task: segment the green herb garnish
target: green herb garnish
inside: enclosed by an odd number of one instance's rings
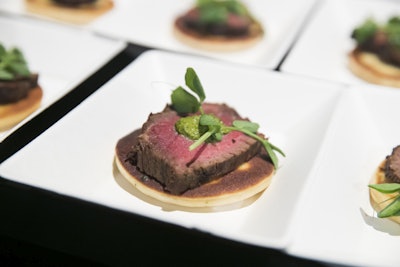
[[[236,0],[198,0],[196,5],[200,11],[200,21],[207,24],[210,23],[222,23],[226,21],[230,13],[235,14],[241,16],[245,16],[250,17],[250,14],[247,8],[243,4]]]
[[[363,22],[359,27],[358,27],[353,30],[352,37],[360,44],[364,43],[373,37],[379,27],[377,23],[371,18],[370,18]]]
[[[388,44],[396,47],[400,47],[400,17],[395,16],[389,18],[386,23],[382,24],[377,23],[374,19],[370,18],[366,19],[363,23],[353,30],[352,34],[352,38],[354,38],[358,44],[363,44],[367,42],[372,39],[377,32],[379,32],[386,36]]]
[[[257,134],[259,127],[258,123],[242,120],[234,120],[231,126],[224,124],[220,119],[213,115],[209,114],[205,114],[201,106],[206,97],[203,88],[197,75],[193,68],[187,68],[185,76],[185,80],[186,84],[189,88],[196,96],[195,96],[181,86],[177,87],[171,94],[172,107],[179,113],[195,113],[199,111],[200,115],[195,115],[183,117],[176,122],[175,127],[178,132],[195,141],[188,149],[192,150],[206,142],[216,142],[221,141],[224,135],[232,131],[239,131],[261,142],[270,157],[276,170],[278,166],[278,158],[275,151],[285,156],[281,149],[273,145],[266,139]]]
[[[21,51],[17,48],[11,48],[10,50],[6,50],[4,46],[0,43],[0,79],[5,80],[12,80],[19,77],[26,77],[31,75],[24,57]]]
[[[398,194],[393,197],[388,199],[387,201],[391,200],[393,199],[394,200],[377,214],[379,218],[384,218],[394,216],[400,216],[400,184],[396,183],[383,183],[381,184],[370,184],[369,187],[382,193],[387,194],[391,194],[396,193]]]

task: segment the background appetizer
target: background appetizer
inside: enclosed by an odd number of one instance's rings
[[[25,0],[25,5],[27,10],[33,13],[54,19],[70,23],[77,24],[84,24],[88,23],[98,17],[102,15],[112,9],[114,4],[112,0]]]
[[[349,68],[354,74],[366,81],[376,84],[395,87],[400,87],[400,17],[396,16],[388,19],[384,24],[380,24],[373,19],[369,18],[356,28],[354,30],[351,37],[355,40],[356,44],[355,48],[349,54]]]
[[[258,42],[264,35],[264,30],[262,26],[252,15],[246,6],[238,0],[197,0],[195,6],[174,20],[174,32],[176,37],[184,43],[196,48],[208,50],[229,51],[241,50],[249,47]]]
[[[38,84],[38,74],[32,73],[29,69],[23,54],[18,48],[11,48],[7,50],[1,43],[0,45],[0,131],[5,131],[15,125],[37,109],[38,109],[41,103],[43,93],[41,88]]]
[[[387,156],[378,168],[371,181],[370,188],[370,193],[371,203],[373,207],[378,213],[378,218],[388,218],[400,224],[400,146],[396,146],[393,150],[391,155]]]

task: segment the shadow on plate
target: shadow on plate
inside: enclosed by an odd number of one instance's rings
[[[383,232],[393,236],[400,236],[400,225],[394,222],[389,219],[383,218],[379,218],[372,216],[368,215],[362,208],[360,208],[360,212],[364,220],[367,224],[371,226],[375,229],[381,232]]]

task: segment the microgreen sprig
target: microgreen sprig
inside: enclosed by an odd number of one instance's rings
[[[385,194],[391,194],[396,193],[398,194],[393,197],[388,199],[388,201],[392,199],[394,200],[377,214],[379,218],[384,218],[394,216],[400,216],[400,184],[396,183],[383,183],[381,184],[373,184],[367,185],[371,188]]]
[[[285,155],[282,150],[272,144],[266,139],[257,134],[259,127],[260,126],[256,123],[244,120],[234,120],[231,126],[224,124],[220,119],[213,115],[209,114],[205,114],[201,106],[206,97],[204,90],[198,77],[194,69],[189,67],[186,71],[185,77],[185,81],[190,90],[195,93],[197,97],[193,95],[182,87],[180,86],[175,89],[171,95],[172,107],[179,113],[193,113],[200,112],[200,116],[198,128],[206,129],[208,130],[202,132],[200,136],[188,149],[192,150],[206,142],[216,142],[221,141],[224,135],[232,131],[239,131],[253,138],[262,144],[270,157],[276,170],[278,166],[278,158],[275,151],[279,153],[284,157]]]
[[[18,77],[25,77],[31,75],[24,57],[21,51],[17,48],[13,48],[6,50],[4,46],[0,43],[0,79],[5,80],[12,80]]]
[[[244,4],[237,0],[217,0],[219,1],[213,0],[197,0],[196,6],[200,11],[200,21],[206,24],[209,23],[221,23],[226,22],[230,13],[232,13],[240,16],[245,17],[245,16],[250,17],[250,13]]]

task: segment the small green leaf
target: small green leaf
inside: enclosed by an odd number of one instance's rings
[[[21,51],[17,48],[13,48],[7,51],[4,46],[0,44],[0,79],[6,80],[10,80],[14,79],[19,76],[29,76],[30,72],[24,57]]]
[[[248,121],[240,120],[234,120],[232,124],[233,126],[241,129],[245,129],[253,133],[257,133],[257,132],[259,128],[259,124]]]
[[[186,71],[185,78],[186,85],[199,97],[201,104],[205,99],[205,93],[200,81],[200,80],[193,68],[188,67]]]
[[[358,44],[361,44],[365,42],[371,38],[375,33],[378,29],[379,28],[378,24],[372,19],[370,18],[365,21],[365,22],[355,29],[354,29],[352,33],[352,37],[356,40]]]
[[[380,218],[384,218],[394,216],[400,216],[400,196],[399,196],[397,197],[396,197],[392,203],[391,203],[378,213],[378,217]]]
[[[8,68],[12,73],[14,73],[19,76],[29,76],[30,74],[29,70],[26,65],[27,64],[19,62],[15,62],[11,64],[10,64]]]
[[[0,45],[0,60],[6,53],[6,51],[5,47],[1,44]]]
[[[391,193],[400,192],[400,184],[398,183],[384,183],[380,184],[372,184],[368,185],[369,187],[378,191],[382,193],[386,193],[387,194]]]
[[[0,79],[5,80],[10,80],[14,79],[14,75],[10,72],[6,70],[0,69]]]
[[[215,126],[219,126],[223,125],[223,124],[220,119],[212,115],[208,114],[205,114],[201,115],[199,123],[201,124],[199,125]]]
[[[200,107],[200,104],[196,98],[181,87],[177,87],[172,93],[171,96],[171,100],[173,108],[179,113],[194,113],[198,111]]]

